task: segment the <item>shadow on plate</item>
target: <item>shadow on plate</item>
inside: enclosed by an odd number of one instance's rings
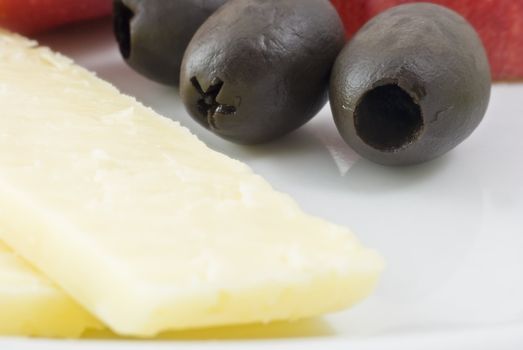
[[[429,182],[432,178],[440,176],[456,160],[451,152],[439,158],[426,163],[417,165],[396,167],[384,166],[362,159],[355,163],[353,167],[348,172],[346,178],[346,188],[352,192],[377,193],[382,194],[388,191],[393,191],[402,190],[406,188],[419,185],[425,182]]]
[[[334,330],[330,327],[328,323],[320,319],[312,319],[293,322],[277,322],[264,325],[253,325],[222,327],[198,330],[191,330],[172,332],[165,332],[154,338],[149,340],[158,341],[181,340],[189,341],[216,340],[251,340],[293,338],[313,338],[330,336],[334,334]],[[111,340],[132,339],[127,337],[121,337],[108,330],[102,331],[88,331],[82,338],[92,340]]]

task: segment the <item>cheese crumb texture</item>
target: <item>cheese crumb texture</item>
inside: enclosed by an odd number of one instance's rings
[[[0,31],[0,238],[43,272],[84,307],[120,335],[151,336],[165,330],[298,319],[344,308],[360,300],[373,290],[383,262],[375,252],[363,248],[349,231],[303,213],[291,198],[272,189],[269,184],[243,164],[211,150],[178,123],[160,116],[64,57],[23,38]]]

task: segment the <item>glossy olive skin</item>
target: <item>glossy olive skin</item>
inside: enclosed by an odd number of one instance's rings
[[[344,29],[338,14],[328,0],[230,0],[210,17],[196,33],[186,51],[181,70],[180,87],[181,97],[190,115],[202,125],[223,138],[241,144],[256,144],[270,141],[288,133],[302,125],[314,116],[327,101],[328,79],[335,59],[344,44]]]
[[[482,44],[477,34],[466,20],[451,10],[437,5],[420,3],[397,6],[373,18],[358,32],[340,54],[333,69],[330,86],[331,107],[337,127],[346,142],[358,153],[369,160],[386,165],[406,165],[424,162],[442,155],[455,147],[470,135],[482,120],[489,101],[491,85],[490,67]]]
[[[114,32],[118,42],[121,54],[127,63],[136,71],[152,80],[168,85],[179,86],[179,75],[182,58],[191,38],[204,21],[227,0],[113,0],[113,22]]]

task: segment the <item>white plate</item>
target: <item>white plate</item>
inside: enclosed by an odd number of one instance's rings
[[[115,340],[49,341],[11,338],[0,340],[0,349],[12,350],[25,349],[109,350],[122,349],[174,349],[181,347],[223,349],[297,348],[302,349],[348,349],[355,350],[400,349],[519,350],[523,348],[523,84],[494,85],[488,115],[477,131],[465,142],[449,154],[431,163],[409,168],[385,168],[360,159],[343,143],[336,131],[328,108],[300,130],[273,144],[255,147],[242,147],[221,140],[200,127],[185,113],[175,90],[152,83],[137,75],[124,64],[117,51],[108,21],[100,21],[47,35],[41,41],[66,54],[164,115],[180,121],[213,148],[245,162],[279,189],[290,194],[299,201],[306,211],[352,228],[366,245],[378,249],[386,258],[388,265],[376,293],[354,309],[317,320],[298,324],[204,332],[191,332],[178,335],[179,339],[145,342]]]

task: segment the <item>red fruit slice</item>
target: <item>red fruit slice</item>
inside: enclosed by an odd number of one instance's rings
[[[494,80],[510,80],[523,79],[523,0],[429,0],[431,2],[449,7],[467,18],[479,33],[487,50]],[[386,9],[399,4],[414,2],[420,2],[415,0],[331,0],[338,10],[345,24],[348,37],[352,36],[367,20]]]
[[[72,22],[100,17],[111,13],[112,5],[112,0],[0,0],[0,26],[24,34],[31,34],[57,26]]]

